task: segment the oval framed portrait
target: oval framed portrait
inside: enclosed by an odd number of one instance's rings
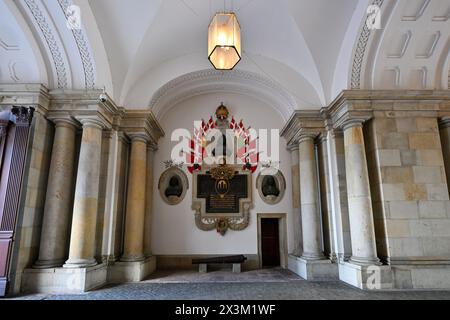
[[[161,197],[164,202],[170,205],[176,205],[182,202],[185,196],[189,186],[188,178],[184,171],[177,167],[173,166],[164,171],[161,175],[159,180],[158,185],[159,192]]]
[[[270,168],[265,169],[261,170],[256,180],[256,187],[258,191],[260,197],[265,203],[270,205],[274,205],[280,202],[285,194],[286,184],[284,176],[281,171],[276,169]]]

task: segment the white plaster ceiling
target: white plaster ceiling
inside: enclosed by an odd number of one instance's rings
[[[206,57],[207,27],[214,12],[224,9],[224,2],[220,0],[169,0],[163,1],[131,0],[125,5],[119,0],[89,0],[90,4],[98,23],[100,31],[104,37],[106,50],[113,66],[112,73],[115,77],[114,86],[114,95],[119,98],[120,103],[133,107],[141,107],[149,101],[152,93],[169,81],[184,74],[211,67]],[[327,1],[291,0],[235,0],[225,2],[226,9],[235,11],[241,24],[243,44],[243,59],[237,68],[262,74],[277,81],[297,98],[298,105],[303,108],[319,107],[325,105],[330,99],[335,66],[342,42],[357,4],[356,0]],[[141,23],[131,22],[123,15],[134,16],[133,21],[146,21]],[[360,24],[359,18],[356,27]]]
[[[400,0],[390,1],[385,5],[391,9],[384,14],[383,30],[377,31],[380,35],[373,42],[371,49],[373,53],[371,58],[367,61],[364,87],[370,89],[450,89],[449,59],[450,39],[450,0]]]
[[[4,83],[34,82],[48,84],[47,75],[44,67],[42,58],[30,32],[25,23],[17,13],[17,7],[8,5],[7,1],[0,1],[0,81]],[[16,15],[20,19],[15,19]]]
[[[449,89],[450,1],[444,0],[216,0],[1,0],[0,6],[0,82],[41,82],[52,88],[80,89],[105,87],[117,104],[129,108],[164,108],[163,104],[153,105],[155,95],[165,92],[164,101],[168,106],[180,96],[173,92],[173,101],[169,98],[171,84],[195,80],[195,85],[183,84],[183,88],[195,88],[196,92],[210,92],[216,87],[219,93],[234,88],[230,83],[236,81],[250,86],[249,81],[254,81],[251,93],[260,92],[266,88],[262,83],[273,83],[282,93],[268,92],[278,104],[289,101],[288,105],[275,106],[285,118],[294,109],[320,108],[329,104],[342,89],[357,88],[365,89],[408,88]],[[220,87],[220,73],[214,75],[214,86],[207,83],[210,75],[203,78],[203,88],[199,79],[212,67],[207,59],[207,27],[214,13],[223,9],[236,11],[242,30],[243,59],[237,66],[236,73],[224,77]],[[382,29],[368,33],[364,28],[367,6],[373,3],[382,5]],[[74,32],[66,28],[65,8],[72,4],[79,5],[82,13],[82,30]]]

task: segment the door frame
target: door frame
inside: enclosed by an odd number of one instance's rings
[[[278,219],[279,235],[280,264],[281,268],[287,268],[288,260],[287,235],[287,213],[257,213],[257,224],[258,258],[259,268],[262,268],[262,249],[261,224],[261,220],[267,218],[273,218]]]

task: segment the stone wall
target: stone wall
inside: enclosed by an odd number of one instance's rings
[[[378,255],[392,264],[398,264],[422,261],[429,261],[450,260],[450,205],[437,117],[430,118],[423,116],[413,116],[401,113],[396,116],[378,114],[368,126],[367,150],[372,189],[372,194],[377,241]]]

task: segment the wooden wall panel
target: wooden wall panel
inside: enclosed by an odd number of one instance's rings
[[[12,107],[11,112],[13,122],[8,125],[4,139],[4,151],[0,165],[1,170],[0,175],[0,296],[6,295],[8,286],[8,276],[11,252],[14,239],[19,202],[26,156],[26,152],[28,145],[28,139],[31,121],[34,109],[23,107]]]

